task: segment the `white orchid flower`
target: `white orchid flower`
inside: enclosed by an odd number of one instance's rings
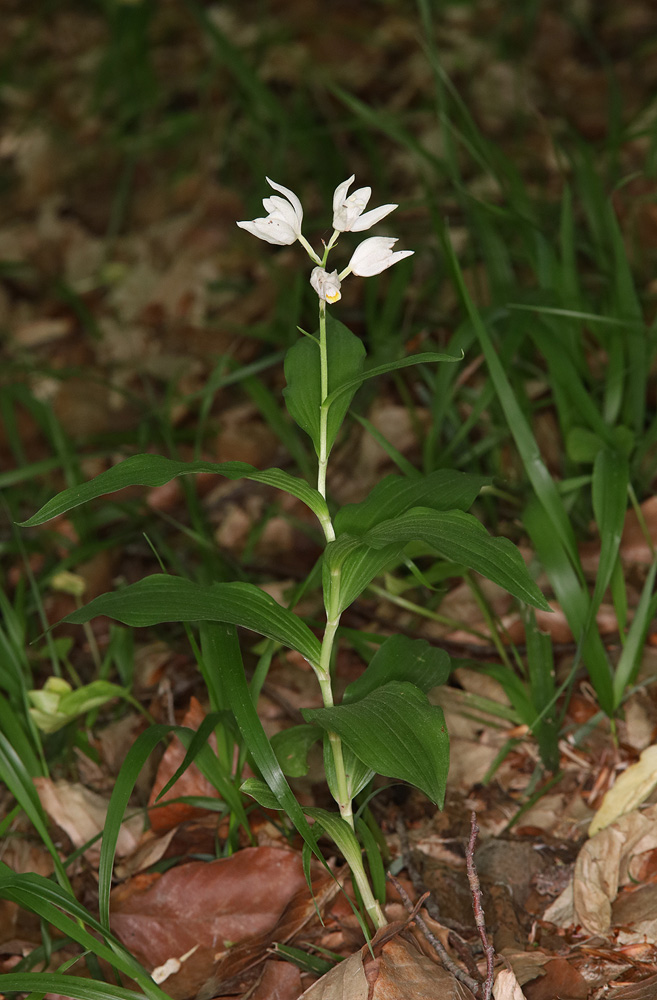
[[[371,196],[371,187],[365,187],[358,189],[347,197],[347,191],[355,178],[353,174],[349,179],[340,184],[335,190],[333,197],[333,229],[339,232],[352,231],[366,231],[399,206],[395,204],[387,204],[362,214]]]
[[[339,275],[340,281],[350,273],[364,277],[376,275],[406,257],[412,255],[415,251],[392,251],[393,245],[397,242],[397,238],[383,237],[371,237],[362,242],[355,250],[346,269]]]
[[[273,196],[263,200],[263,206],[268,213],[267,217],[259,218],[252,221],[240,221],[236,224],[258,238],[271,244],[280,245],[289,245],[295,242],[300,238],[303,219],[303,210],[300,200],[291,190],[266,178],[269,185],[276,191],[280,192],[285,197]]]
[[[341,298],[340,281],[336,270],[329,274],[323,267],[318,266],[311,271],[310,282],[313,288],[317,293],[320,299],[324,300],[331,304],[335,303]]]

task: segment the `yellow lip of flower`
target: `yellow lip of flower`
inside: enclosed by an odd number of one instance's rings
[[[341,293],[338,289],[337,291],[331,294],[326,294],[326,301],[331,304],[336,302],[341,299]]]

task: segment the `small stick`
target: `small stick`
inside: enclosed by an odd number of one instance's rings
[[[439,956],[446,969],[456,978],[467,986],[473,993],[478,994],[481,984],[464,972],[451,958],[442,943],[431,931],[422,917],[417,913],[410,898],[401,884],[389,871],[387,876],[399,894],[407,911],[413,915],[416,922],[424,935]]]
[[[471,812],[471,832],[466,851],[466,864],[468,879],[472,896],[475,921],[481,940],[486,959],[486,978],[484,984],[482,996],[483,1000],[490,1000],[493,984],[494,947],[488,940],[485,925],[485,918],[482,906],[482,896],[479,878],[476,869],[474,859],[474,852],[477,835],[479,831],[477,824],[475,811]]]

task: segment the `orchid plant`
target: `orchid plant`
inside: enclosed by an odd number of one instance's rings
[[[427,694],[447,680],[451,667],[447,652],[397,634],[382,640],[377,650],[358,643],[368,663],[362,675],[347,687],[339,704],[335,700],[333,666],[342,615],[380,573],[404,561],[409,542],[417,552],[441,556],[457,568],[475,570],[509,590],[520,602],[548,609],[519,552],[508,539],[492,537],[468,510],[487,481],[485,477],[442,469],[423,476],[387,475],[363,501],[334,509],[326,490],[329,458],[355,393],[366,379],[412,365],[461,360],[441,353],[426,352],[366,370],[364,343],[326,309],[340,301],[342,284],[350,274],[366,277],[378,274],[414,252],[393,250],[396,238],[373,235],[357,245],[344,269],[328,271],[327,262],[343,234],[368,231],[399,206],[390,203],[366,212],[372,190],[365,186],[348,195],[354,175],[336,187],[333,198],[333,233],[319,255],[302,233],[303,207],[293,191],[268,179],[276,194],[263,200],[266,216],[236,224],[270,245],[302,244],[313,266],[308,280],[318,297],[318,331],[300,338],[286,354],[284,398],[290,415],[311,439],[317,458],[316,487],[280,469],[259,470],[245,463],[182,462],[154,455],[133,455],[87,483],[62,491],[24,524],[36,525],[94,498],[131,485],[159,486],[178,476],[203,472],[258,481],[288,492],[314,512],[323,536],[322,587],[326,621],[319,637],[294,611],[282,606],[256,585],[244,582],[203,584],[161,573],[94,599],[64,620],[82,624],[101,614],[135,627],[174,621],[201,623],[202,665],[215,721],[226,707],[232,712],[258,775],[240,786],[265,807],[283,810],[315,854],[320,829],[335,841],[348,864],[365,910],[375,928],[384,925],[382,869],[371,834],[352,804],[377,773],[413,784],[442,807],[449,763],[449,744],[443,713]],[[236,627],[247,628],[303,655],[315,672],[324,707],[304,710],[305,723],[268,740],[254,706],[264,676],[259,668],[247,684]],[[322,739],[326,779],[338,811],[299,806],[285,776],[303,774],[310,745]],[[111,866],[115,846],[106,839],[103,844],[105,863]],[[372,883],[363,864],[361,841],[367,851]]]

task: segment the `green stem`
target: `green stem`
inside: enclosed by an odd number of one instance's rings
[[[340,737],[336,733],[328,732],[329,740],[334,761],[336,781],[336,801],[342,817],[352,829],[355,829],[352,809],[352,805]],[[322,642],[318,677],[324,706],[329,708],[334,706],[330,669],[331,656],[340,616],[328,620]]]
[[[318,466],[318,479],[317,488],[321,495],[326,499],[326,476],[328,461],[328,410],[324,405],[328,392],[328,367],[326,333],[326,302],[320,299],[319,306],[319,336],[320,358],[320,389],[321,393],[320,416],[320,432]],[[332,540],[335,536],[331,525],[331,537],[326,540]]]
[[[326,326],[326,302],[320,299],[319,306],[320,392],[320,423],[317,489],[326,500],[326,477],[329,454],[328,439],[328,410],[324,405],[328,392],[328,368]],[[330,667],[333,648],[340,619],[340,611],[330,606],[338,603],[341,569],[334,569],[332,573],[330,595],[327,600],[327,619],[321,646],[320,659],[317,672],[324,706],[329,708],[334,706]],[[329,732],[328,736],[335,770],[335,798],[342,818],[355,830],[351,795],[345,765],[341,739],[337,733]],[[381,907],[374,896],[361,859],[351,869],[353,879],[359,890],[365,908],[376,929],[385,926],[387,921]],[[331,519],[321,524],[328,544],[336,538]],[[325,251],[323,265],[338,234],[334,232],[333,236]]]

